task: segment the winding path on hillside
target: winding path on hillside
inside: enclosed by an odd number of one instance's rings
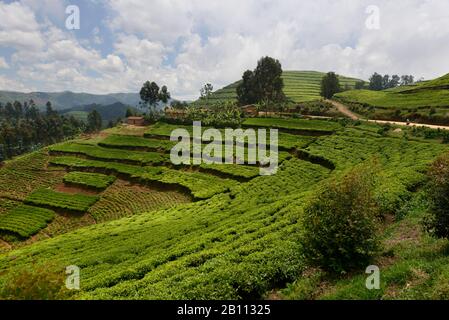
[[[428,124],[419,123],[415,123],[409,122],[411,123],[395,121],[381,120],[369,120],[361,118],[360,116],[354,113],[345,105],[339,102],[332,100],[325,100],[325,101],[330,103],[335,107],[336,107],[339,112],[352,119],[353,120],[360,120],[365,121],[382,124],[392,124],[401,126],[418,127],[425,127],[433,129],[436,129],[449,130],[449,126],[434,125]]]

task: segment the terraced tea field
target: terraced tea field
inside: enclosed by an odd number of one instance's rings
[[[66,143],[49,147],[50,152],[55,153],[68,153],[85,155],[91,158],[100,159],[102,160],[123,161],[142,165],[151,163],[158,164],[168,160],[163,154],[149,152],[129,151],[105,148],[95,145],[81,144],[69,142]]]
[[[354,110],[369,116],[381,118],[390,117],[396,112],[396,116],[402,114],[412,116],[413,113],[423,115],[427,117],[447,117],[449,113],[449,75],[446,75],[430,81],[426,81],[412,85],[399,87],[382,91],[358,90],[353,90],[337,94],[335,98],[341,101],[357,108]]]
[[[249,118],[245,120],[244,125],[248,127],[256,127],[277,128],[281,130],[285,130],[302,131],[305,133],[309,132],[314,133],[331,133],[342,127],[338,123],[333,121],[319,120],[297,119],[287,119],[265,118]]]
[[[323,99],[320,95],[321,81],[325,73],[312,71],[284,71],[282,77],[284,81],[284,88],[283,90],[287,98],[296,103],[309,102]],[[236,89],[240,81],[237,81],[213,93],[209,100],[211,104],[220,102],[233,101],[237,101],[237,96]],[[341,86],[344,88],[354,88],[356,83],[361,80],[343,76],[339,76]]]
[[[25,203],[32,204],[38,206],[47,206],[53,208],[62,209],[71,211],[84,212],[91,206],[98,201],[98,197],[79,194],[72,195],[54,191],[49,189],[38,189],[32,193],[25,199]]]
[[[17,234],[21,237],[27,238],[35,234],[40,230],[47,226],[50,221],[54,219],[55,214],[52,210],[45,209],[29,206],[23,205],[15,207],[7,213],[1,216],[0,217],[0,230]]]
[[[84,187],[98,189],[100,190],[105,189],[114,182],[116,178],[113,176],[109,176],[101,174],[91,173],[76,172],[72,172],[64,175],[64,183],[78,185]]]
[[[18,239],[27,238],[37,233],[32,239],[24,242],[26,244],[50,237],[92,224],[172,206],[194,200],[206,199],[220,193],[227,192],[241,182],[248,181],[258,176],[261,172],[257,166],[203,164],[199,166],[187,166],[175,167],[169,163],[169,152],[175,143],[166,140],[165,133],[170,132],[177,127],[161,123],[155,125],[148,131],[157,138],[145,138],[139,135],[130,135],[126,127],[115,129],[114,134],[102,133],[97,136],[75,140],[51,146],[47,149],[19,158],[6,164],[1,170],[5,173],[4,180],[11,185],[3,184],[4,192],[1,197],[0,213],[8,217],[0,226],[0,230],[7,231],[3,238],[10,241],[14,245],[23,245]],[[35,206],[36,210],[49,208],[58,212],[52,223],[36,223],[39,227],[30,226],[30,232],[21,232],[22,227],[14,212],[23,203]],[[294,143],[302,145],[311,141],[308,137],[296,140],[294,135],[284,134],[286,150],[293,148]],[[280,151],[279,157],[282,162],[292,156],[287,151]],[[23,216],[33,215],[32,206],[24,206]],[[117,176],[128,180],[115,182]],[[19,182],[30,188],[18,188]],[[9,237],[16,229],[16,234],[19,238]],[[12,227],[17,222],[17,228]]]
[[[48,155],[43,151],[38,151],[18,158],[13,161],[7,162],[4,167],[0,168],[0,175],[1,179],[0,188],[0,197],[18,200],[20,201],[24,200],[27,195],[37,188],[46,188],[61,183],[65,173],[60,171],[47,169]]]
[[[60,207],[58,203],[71,204],[85,213],[76,217],[57,213],[47,227],[35,222],[41,229],[34,238],[21,243],[11,241],[12,248],[0,254],[0,286],[4,277],[4,271],[14,272],[32,263],[45,265],[51,262],[63,271],[66,265],[79,265],[83,275],[81,289],[74,297],[86,299],[262,299],[271,290],[284,287],[298,278],[306,267],[298,237],[302,227],[299,222],[305,205],[326,181],[342,175],[356,165],[374,159],[379,165],[379,177],[376,181],[375,194],[386,213],[394,214],[405,204],[424,181],[426,168],[438,155],[449,151],[449,147],[435,140],[416,141],[394,134],[380,135],[378,126],[372,124],[340,126],[337,122],[312,120],[250,119],[245,126],[280,127],[281,162],[278,172],[270,176],[258,176],[258,166],[173,166],[166,162],[144,161],[146,153],[164,158],[170,150],[167,138],[173,127],[164,123],[146,128],[146,137],[121,135],[120,130],[85,143],[75,142],[51,147],[51,156],[44,151],[33,155],[40,160],[39,170],[56,174],[58,179],[42,180],[27,192],[20,192],[16,202],[0,197],[0,230],[2,218],[17,213],[23,200],[38,205]],[[61,195],[52,190],[67,174],[66,170],[77,180],[88,184],[96,174],[118,177],[116,181],[95,196],[67,194]],[[10,162],[2,170],[25,164],[19,159]],[[325,131],[325,135],[301,135],[306,130]],[[297,130],[294,135],[281,130]],[[20,217],[26,220],[28,212]],[[36,232],[36,228],[23,234]]]
[[[106,191],[103,193],[101,199],[93,206],[88,211],[94,218],[98,222],[102,222],[122,218],[136,214],[147,213],[159,209],[173,207],[179,204],[191,202],[190,197],[179,192],[167,190],[157,190],[149,188],[136,184],[132,184],[126,181],[119,180]]]

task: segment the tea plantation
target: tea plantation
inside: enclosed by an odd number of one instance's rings
[[[320,89],[321,81],[325,73],[313,71],[284,71],[282,76],[284,83],[284,87],[283,91],[288,99],[296,103],[307,102],[312,101],[321,100]],[[240,81],[238,81],[214,92],[209,99],[210,104],[229,101],[236,101],[237,97],[236,89]],[[343,76],[339,76],[340,83],[343,88],[354,88],[356,83],[361,80]]]
[[[259,176],[259,165],[172,165],[168,159],[172,144],[167,138],[175,126],[160,122],[145,129],[145,136],[123,134],[118,130],[88,139],[62,143],[8,162],[0,170],[0,237],[10,248],[0,246],[0,287],[9,275],[31,264],[56,266],[50,272],[63,272],[66,266],[75,265],[82,269],[81,290],[73,294],[75,299],[267,299],[271,291],[281,289],[282,298],[314,298],[339,296],[353,298],[374,298],[358,294],[354,284],[339,280],[325,280],[329,290],[323,293],[314,293],[320,285],[320,273],[309,273],[299,238],[302,229],[301,218],[305,206],[327,181],[343,175],[358,164],[373,162],[379,167],[375,186],[375,195],[386,215],[407,217],[405,208],[413,204],[426,178],[427,167],[438,156],[449,151],[449,147],[437,140],[412,139],[407,132],[399,135],[391,130],[385,133],[378,125],[353,123],[342,125],[335,121],[263,118],[246,120],[245,127],[279,128],[279,171],[273,176]],[[402,248],[402,242],[385,233],[391,248]],[[384,230],[396,230],[399,221],[390,223]],[[303,274],[312,275],[308,283],[301,282]],[[398,253],[402,260],[407,254]]]
[[[413,85],[399,87],[382,91],[360,90],[352,90],[336,94],[334,98],[343,102],[353,108],[353,111],[370,117],[382,119],[388,119],[397,118],[401,116],[413,119],[416,118],[422,123],[441,123],[446,124],[447,116],[449,105],[449,75],[446,75],[430,81],[419,82]]]

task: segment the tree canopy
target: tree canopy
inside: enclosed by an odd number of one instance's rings
[[[92,110],[88,115],[88,121],[87,128],[89,132],[96,132],[100,130],[101,130],[102,124],[102,119],[100,114],[95,110]]]
[[[239,104],[243,105],[257,103],[267,103],[280,102],[285,100],[285,96],[283,92],[284,83],[282,77],[282,67],[279,61],[267,56],[260,59],[255,70],[254,71],[246,70],[242,77],[242,81],[237,88],[237,93]]]
[[[72,137],[84,131],[86,126],[83,122],[79,121],[72,116],[68,117],[62,116],[52,108],[51,103],[47,103],[45,112],[40,112],[32,100],[22,103],[17,101],[3,105],[0,102],[0,161],[34,150],[42,146],[58,142],[68,137]]]
[[[381,74],[375,73],[369,79],[369,90],[379,91],[394,88],[400,85],[409,85],[414,83],[414,76],[410,75],[404,75],[400,77],[398,75],[394,75],[390,77],[388,74],[382,76]]]
[[[171,97],[170,93],[165,85],[161,88],[154,82],[146,81],[143,85],[140,91],[140,97],[144,105],[151,107],[155,106],[160,102],[167,103]]]
[[[322,96],[328,99],[332,98],[334,94],[335,94],[341,91],[341,89],[338,76],[333,72],[328,72],[323,78],[321,82],[321,96]]]

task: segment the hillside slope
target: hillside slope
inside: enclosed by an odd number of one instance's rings
[[[424,172],[427,166],[436,156],[448,151],[448,146],[432,140],[422,141],[408,140],[406,136],[380,135],[378,126],[369,124],[341,127],[336,122],[298,119],[278,121],[272,119],[272,124],[281,129],[280,143],[287,149],[301,149],[302,153],[293,152],[284,156],[278,173],[271,176],[246,175],[253,167],[211,166],[197,169],[165,167],[164,159],[171,146],[165,137],[175,126],[161,124],[148,128],[148,137],[112,136],[72,142],[51,146],[49,155],[42,152],[38,154],[39,162],[24,158],[19,159],[22,170],[18,170],[16,161],[9,162],[0,172],[0,215],[6,215],[23,200],[32,202],[35,189],[58,187],[65,172],[58,169],[64,167],[71,171],[98,172],[117,175],[121,179],[128,179],[135,184],[147,184],[150,189],[156,186],[183,186],[182,190],[195,196],[194,202],[185,204],[182,198],[173,208],[160,207],[133,215],[133,210],[124,215],[120,209],[110,213],[111,208],[141,202],[139,197],[132,197],[132,190],[126,194],[126,199],[116,193],[126,187],[121,183],[99,195],[100,200],[85,213],[98,222],[120,219],[103,223],[78,222],[88,226],[72,232],[62,231],[53,238],[45,241],[29,240],[34,243],[0,254],[0,287],[6,279],[7,271],[13,274],[32,263],[55,266],[61,270],[70,265],[78,265],[82,271],[81,289],[76,298],[99,299],[216,299],[261,298],[270,290],[282,287],[298,278],[305,268],[298,236],[301,229],[300,219],[307,201],[327,179],[341,176],[346,170],[375,156],[383,170],[375,192],[388,213],[398,212],[425,178]],[[290,129],[329,130],[325,135],[311,136],[281,132],[283,128]],[[49,228],[57,228],[53,222],[38,234],[42,238],[48,238]],[[50,196],[44,201],[48,205],[64,205]],[[257,125],[270,126],[269,119],[264,118]],[[65,223],[57,216],[59,228]],[[46,169],[51,171],[54,177],[44,174]],[[398,240],[395,245],[400,248],[402,241]],[[25,170],[32,163],[34,170]],[[300,159],[299,154],[310,155]]]
[[[415,84],[414,85],[395,88],[382,91],[358,90],[353,90],[337,94],[335,97],[346,102],[358,103],[380,108],[406,110],[413,108],[422,109],[428,109],[434,107],[444,109],[449,109],[449,74],[433,80]]]
[[[320,87],[321,81],[325,73],[314,71],[284,71],[282,77],[284,81],[284,92],[287,97],[296,103],[319,100],[323,97],[320,96]],[[237,98],[236,89],[240,81],[237,81],[213,93],[210,99],[211,103],[223,101],[236,101]],[[340,76],[340,83],[343,87],[354,88],[356,82],[360,81],[362,80]]]

